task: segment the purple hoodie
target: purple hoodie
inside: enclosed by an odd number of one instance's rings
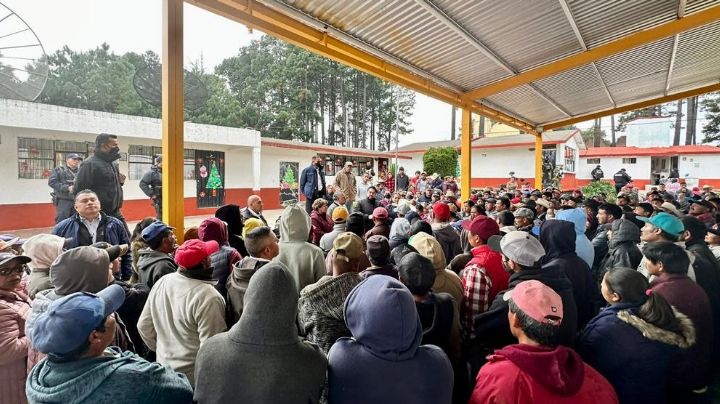
[[[329,352],[329,403],[399,403],[403,402],[420,404],[450,403],[452,394],[453,373],[449,359],[441,349],[432,345],[420,345],[423,331],[412,295],[406,287],[397,280],[387,276],[371,276],[356,286],[347,297],[344,308],[345,322],[353,337],[338,339]]]

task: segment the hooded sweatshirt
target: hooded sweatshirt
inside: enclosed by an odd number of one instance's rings
[[[242,314],[245,296],[250,279],[260,268],[270,262],[265,259],[248,256],[244,258],[234,266],[232,273],[227,281],[227,312],[228,324],[232,325],[238,321]]]
[[[55,403],[95,403],[126,402],[160,404],[189,403],[192,399],[192,389],[186,377],[173,371],[169,366],[146,361],[131,352],[122,352],[116,347],[109,347],[101,356],[60,363],[47,360],[38,364],[29,375],[25,386],[30,402]]]
[[[301,293],[298,305],[298,321],[301,335],[309,341],[318,345],[326,355],[338,337],[350,337],[351,335],[345,324],[343,309],[344,302],[352,289],[362,280],[358,273],[350,272],[335,276],[326,276],[316,283],[305,287]]]
[[[389,240],[390,249],[394,249],[399,246],[407,243],[410,236],[411,224],[404,218],[396,218],[393,222],[391,226]]]
[[[226,282],[235,264],[241,260],[241,257],[237,250],[230,246],[228,242],[228,227],[224,222],[217,218],[212,217],[204,220],[198,228],[198,234],[201,240],[206,242],[212,240],[218,242],[220,249],[211,255],[213,270],[212,279],[217,282],[215,287],[224,299],[227,299],[227,293]]]
[[[544,222],[541,226],[539,240],[546,252],[542,265],[543,269],[557,268],[563,271],[572,284],[573,295],[578,309],[578,328],[582,328],[596,314],[600,298],[597,285],[594,281],[590,268],[587,263],[578,257],[575,251],[575,239],[566,235],[573,233],[573,224],[563,220],[552,220]]]
[[[626,219],[619,219],[612,222],[612,237],[608,243],[608,254],[601,265],[601,271],[598,275],[598,283],[609,269],[621,267],[636,269],[644,257],[637,245],[640,241],[640,229],[633,223]]]
[[[438,293],[442,292],[449,293],[455,300],[459,307],[463,301],[463,289],[462,282],[459,276],[446,268],[446,261],[444,253],[440,244],[437,239],[425,233],[419,233],[410,238],[409,243],[420,254],[431,261],[436,272],[436,278],[431,291]]]
[[[24,254],[33,260],[29,263],[31,270],[28,280],[28,290],[30,298],[34,298],[38,292],[52,288],[52,284],[49,278],[49,268],[52,263],[63,251],[65,239],[56,235],[48,234],[39,234],[27,239],[23,245]]]
[[[316,282],[326,274],[324,255],[319,247],[307,242],[310,229],[310,219],[305,210],[298,205],[294,204],[285,208],[281,215],[279,227],[280,233],[279,254],[274,260],[283,263],[296,282],[296,289],[298,293],[306,286]]]
[[[456,256],[463,253],[460,241],[459,233],[454,229],[450,223],[432,223],[431,225],[434,237],[437,239],[441,246],[447,263],[449,262]]]
[[[330,403],[429,403],[450,403],[452,394],[453,373],[449,359],[441,349],[432,345],[420,345],[423,332],[413,298],[408,289],[397,280],[384,276],[374,276],[365,280],[352,290],[345,303],[345,322],[354,338],[340,338],[331,348],[328,356],[329,366],[328,378]]]
[[[164,252],[154,250],[148,247],[139,251],[138,266],[138,272],[139,282],[145,284],[152,289],[153,285],[163,276],[177,271],[178,266],[171,255]]]
[[[250,280],[245,297],[245,306],[242,317],[229,331],[216,335],[205,342],[198,353],[195,367],[196,377],[195,399],[200,403],[224,403],[228,402],[257,403],[318,403],[325,380],[328,361],[316,345],[302,341],[298,335],[296,324],[298,297],[294,280],[284,265],[278,262],[271,262],[259,270]]]
[[[618,402],[618,398],[609,382],[593,368],[584,363],[578,354],[569,348],[558,346],[554,348],[521,344],[515,344],[496,351],[488,358],[489,362],[480,370],[472,396],[469,403],[474,404],[497,403],[569,403],[577,404],[594,403],[610,404]]]
[[[592,267],[594,259],[594,249],[591,242],[585,234],[585,231],[587,216],[584,210],[580,208],[561,210],[557,212],[556,217],[557,220],[565,220],[573,223],[576,236],[576,243],[575,250],[578,256],[586,262],[590,268]]]
[[[38,316],[46,312],[52,302],[70,294],[77,292],[97,293],[107,287],[109,282],[109,267],[110,263],[108,254],[103,250],[89,246],[83,246],[66,251],[53,262],[50,269],[50,279],[56,288],[38,293],[32,305],[32,309],[25,324],[25,334],[30,336]],[[118,323],[112,345],[117,346],[122,350],[134,348],[123,322],[116,316]],[[44,355],[32,349],[28,363],[28,369],[32,368]]]

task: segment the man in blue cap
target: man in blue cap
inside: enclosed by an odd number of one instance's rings
[[[81,292],[71,294],[52,303],[46,312],[39,317],[29,337],[34,348],[47,354],[47,358],[33,368],[26,383],[26,391],[29,403],[48,402],[142,402],[163,403],[190,402],[192,398],[192,389],[186,377],[174,371],[166,365],[151,363],[128,351],[122,352],[118,347],[109,347],[115,333],[116,323],[113,314],[123,303],[125,296],[123,289],[117,285],[111,285],[96,294]]]
[[[141,234],[143,239],[148,247],[139,251],[139,255],[137,267],[139,279],[140,283],[145,283],[150,289],[164,275],[175,272],[178,266],[171,255],[177,248],[176,237],[173,231],[173,228],[160,221],[156,221],[144,229]]]
[[[649,243],[663,241],[669,241],[680,245],[684,249],[684,243],[681,237],[685,230],[683,223],[678,217],[665,212],[661,212],[649,218],[637,216],[636,218],[646,224],[641,228],[641,247]],[[649,273],[646,267],[646,259],[643,259],[637,269],[652,281],[655,277]],[[687,274],[691,279],[695,280],[695,272],[691,261]]]
[[[48,179],[48,185],[54,190],[51,194],[53,203],[56,209],[55,224],[73,215],[74,211],[74,185],[79,166],[83,159],[82,155],[75,153],[69,153],[66,157],[66,164],[54,168],[51,172]]]

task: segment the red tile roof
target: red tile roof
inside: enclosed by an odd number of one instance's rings
[[[720,154],[720,147],[708,145],[683,145],[681,146],[655,147],[644,148],[636,147],[601,147],[589,148],[580,152],[580,157],[591,157],[634,156],[672,156],[698,154]]]

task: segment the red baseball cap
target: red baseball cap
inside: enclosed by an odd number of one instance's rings
[[[447,203],[438,202],[433,205],[432,209],[434,217],[441,221],[448,221],[450,218],[450,209]]]
[[[503,296],[503,300],[508,301],[510,298],[520,310],[531,318],[540,323],[555,325],[560,325],[563,318],[563,305],[561,297],[552,289],[541,282],[536,280],[528,280],[520,283],[513,289],[507,292]]]
[[[377,218],[378,219],[387,219],[388,217],[388,212],[386,208],[382,207],[378,207],[373,210],[372,216],[371,214],[371,219]]]
[[[521,202],[521,199],[518,197],[516,197],[511,200],[512,205],[513,204],[517,204]]]
[[[175,252],[175,262],[180,266],[186,269],[192,268],[196,266],[206,258],[219,250],[219,245],[216,241],[212,240],[205,242],[198,239],[192,239],[183,243]]]
[[[464,230],[465,229],[478,236],[486,242],[490,237],[499,233],[499,226],[496,221],[486,216],[480,215],[475,218],[471,221],[468,220],[464,221],[462,226]]]

